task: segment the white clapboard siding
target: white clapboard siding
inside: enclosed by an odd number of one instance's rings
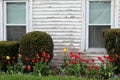
[[[82,8],[82,0],[33,0],[32,9],[32,13],[33,19],[32,17],[33,23],[33,30],[36,31],[34,30],[44,31],[48,33],[52,36],[54,44],[54,58],[53,62],[55,61],[56,63],[60,62],[59,59],[61,59],[63,56],[63,48],[67,48],[69,50],[77,50],[75,51],[81,50],[82,31],[82,28],[85,26],[82,26]],[[57,58],[58,62],[56,60]]]
[[[54,56],[52,61],[53,63],[53,65],[59,65],[62,63],[63,55],[64,57],[63,50],[65,48],[67,48],[69,53],[70,51],[74,52],[81,51],[82,39],[83,41],[82,36],[84,36],[83,31],[85,26],[83,26],[84,20],[83,14],[84,14],[85,9],[84,0],[33,0],[32,7],[32,16],[33,24],[32,22],[33,29],[34,31],[38,30],[40,31],[44,31],[48,33],[52,36],[54,44]],[[86,58],[96,58],[93,56],[101,56],[104,54],[102,53],[98,54],[86,53],[88,52],[81,54],[84,56],[86,56]],[[97,61],[96,59],[96,63],[98,63]]]
[[[120,28],[120,0],[118,0],[118,2],[119,4],[117,4],[118,6],[117,10],[118,8],[118,13],[114,13],[119,15],[117,16],[118,18],[118,27]]]

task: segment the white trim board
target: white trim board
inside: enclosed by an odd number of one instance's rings
[[[0,41],[4,40],[3,39],[3,15],[2,17],[3,13],[3,7],[2,0],[0,0]]]

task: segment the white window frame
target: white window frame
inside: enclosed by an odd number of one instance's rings
[[[5,0],[4,3],[4,35],[3,40],[7,40],[7,37],[6,32],[7,34],[6,26],[26,26],[26,34],[28,31],[28,20],[29,22],[28,17],[28,0],[23,0],[19,1],[15,0]],[[6,12],[7,14],[6,7],[7,2],[8,3],[12,2],[10,3],[14,2],[18,2],[17,3],[21,2],[25,2],[26,4],[26,24],[7,24],[7,19]]]
[[[114,0],[87,0],[86,3],[86,32],[85,30],[86,34],[85,32],[86,36],[85,34],[86,38],[86,51],[90,51],[88,50],[92,51],[97,50],[102,50],[100,49],[104,50],[104,48],[89,48],[89,26],[92,25],[99,25],[97,26],[104,25],[110,25],[111,27],[109,28],[113,28],[114,23],[113,25],[113,20],[114,16],[113,18],[114,14],[114,10],[113,12],[114,8]],[[89,2],[91,1],[111,1],[111,17],[110,24],[89,24]]]

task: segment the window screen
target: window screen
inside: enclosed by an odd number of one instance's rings
[[[16,2],[18,3],[12,2],[14,3],[7,3],[7,24],[25,24],[26,22],[26,6],[24,2]]]
[[[106,29],[110,28],[110,26],[101,26],[103,27],[99,26],[89,26],[89,47],[92,48],[101,48],[105,47],[104,44],[103,34],[103,30]]]
[[[16,41],[20,41],[19,40],[26,32],[26,27],[24,26],[7,26],[7,40],[14,41],[12,40]]]
[[[111,1],[90,1],[89,12],[89,24],[110,24],[110,19],[111,21],[110,17],[111,19]]]

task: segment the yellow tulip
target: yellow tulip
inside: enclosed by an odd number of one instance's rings
[[[6,56],[6,59],[9,60],[10,60],[10,56]]]
[[[67,51],[67,49],[65,47],[63,51],[64,51],[65,54]]]

